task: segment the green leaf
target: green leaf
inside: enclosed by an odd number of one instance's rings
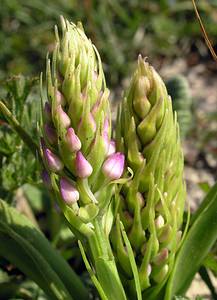
[[[74,294],[80,299],[88,300],[88,295],[86,290],[78,277],[64,260],[51,246],[44,236],[27,218],[20,214],[13,208],[8,205],[2,200],[0,200],[0,256],[2,256],[10,261],[23,271],[26,275],[33,279],[45,292],[51,299],[73,299]]]
[[[203,265],[207,268],[214,272],[216,277],[217,274],[217,259],[215,255],[216,254],[210,253],[209,253],[203,262]]]
[[[168,283],[166,293],[165,300],[170,300],[174,294],[184,294],[191,282],[195,274],[199,269],[202,264],[205,257],[206,257],[217,238],[217,183],[212,189],[211,189],[207,195],[193,218],[192,224],[190,229],[181,247],[175,262],[174,268]]]
[[[107,296],[106,296],[100,283],[94,273],[88,260],[86,255],[82,244],[81,241],[78,241],[79,248],[85,265],[88,272],[92,281],[94,284],[102,300],[108,300]]]
[[[126,246],[129,257],[129,259],[133,274],[134,278],[136,291],[137,297],[138,300],[142,300],[141,288],[140,283],[138,271],[134,256],[134,254],[129,240],[127,236],[126,232],[124,228],[123,223],[120,223],[121,231],[124,242]]]

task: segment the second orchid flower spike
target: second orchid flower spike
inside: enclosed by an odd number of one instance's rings
[[[147,289],[152,281],[154,286],[161,285],[166,281],[172,268],[175,256],[179,246],[182,233],[180,230],[182,223],[185,199],[185,184],[183,180],[183,156],[180,145],[179,130],[176,118],[173,113],[171,101],[164,84],[157,72],[139,55],[137,68],[131,81],[129,89],[121,105],[118,115],[116,137],[117,149],[124,152],[128,166],[134,171],[134,178],[123,187],[121,192],[119,210],[120,219],[124,225],[133,249],[138,268],[141,287],[143,291]],[[132,272],[128,262],[127,255],[119,230],[119,224],[117,224],[112,237],[114,247],[123,275],[129,280],[132,276]]]

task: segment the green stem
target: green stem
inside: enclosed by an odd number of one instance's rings
[[[88,239],[89,246],[91,251],[92,257],[94,264],[97,277],[99,281],[108,300],[125,300],[127,299],[118,273],[113,255],[109,241],[103,228],[102,219],[101,217],[97,217],[93,222],[94,228],[94,234],[89,236]]]
[[[24,142],[27,145],[34,155],[37,155],[39,152],[38,146],[33,140],[29,134],[24,130],[18,121],[12,114],[5,104],[1,101],[0,102],[0,110],[3,114],[5,118],[6,118],[13,128]]]

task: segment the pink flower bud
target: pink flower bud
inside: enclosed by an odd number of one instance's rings
[[[159,229],[163,227],[165,222],[163,217],[164,216],[160,215],[155,219],[155,224],[157,229]]]
[[[46,120],[49,121],[52,119],[51,108],[50,104],[47,102],[46,102],[44,106],[44,115]]]
[[[60,183],[60,189],[61,195],[66,204],[70,205],[78,201],[79,199],[79,193],[78,191],[69,180],[65,178],[61,178]]]
[[[89,162],[88,162],[80,151],[79,150],[76,154],[76,173],[78,177],[83,178],[89,177],[92,173],[93,170],[92,167]]]
[[[114,140],[111,140],[109,144],[108,151],[107,155],[110,156],[110,155],[115,153],[116,149],[116,145]]]
[[[59,157],[55,155],[55,154],[51,152],[51,150],[47,148],[44,152],[45,158],[47,162],[49,169],[53,172],[57,172],[62,170],[64,166],[63,165],[63,164],[59,158]]]
[[[112,180],[114,180],[119,179],[122,175],[124,169],[124,165],[125,159],[124,154],[118,152],[109,156],[104,163],[102,167],[102,170],[105,176]]]
[[[56,96],[56,100],[58,105],[63,105],[67,104],[65,103],[65,99],[63,95],[62,96],[62,92],[61,94],[57,89]]]
[[[57,141],[57,137],[55,129],[53,127],[46,123],[45,125],[44,123],[44,131],[45,135],[47,138],[49,143],[52,144],[56,143]]]
[[[81,148],[81,144],[80,140],[76,134],[75,135],[74,129],[70,127],[71,128],[68,128],[66,135],[66,142],[69,148],[72,152],[76,152],[80,150]]]
[[[50,177],[47,171],[45,170],[43,170],[41,174],[42,180],[44,184],[47,188],[51,189],[52,186],[51,183]]]
[[[159,265],[160,265],[166,261],[168,257],[169,253],[168,249],[166,248],[162,248],[159,253],[155,256],[153,260],[154,264]]]
[[[69,117],[63,110],[61,106],[62,105],[58,105],[56,110],[58,117],[60,121],[60,123],[63,127],[68,128],[70,126],[71,122],[70,118]]]

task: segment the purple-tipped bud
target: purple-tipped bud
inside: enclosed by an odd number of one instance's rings
[[[57,172],[62,170],[64,166],[62,162],[61,161],[58,156],[57,157],[54,153],[53,154],[51,150],[47,148],[44,152],[45,158],[49,168],[52,172]]]
[[[71,128],[68,128],[66,135],[66,142],[70,151],[75,152],[79,151],[81,148],[81,142],[77,135],[75,134],[74,129],[70,127]]]
[[[107,155],[110,156],[110,155],[115,153],[116,149],[116,145],[114,140],[111,140],[109,144],[108,151]]]
[[[56,110],[60,123],[63,127],[68,128],[70,126],[71,122],[70,118],[69,117],[63,110],[61,106],[62,105],[58,105]]]
[[[83,178],[89,177],[92,173],[93,170],[92,167],[89,162],[88,162],[80,151],[79,150],[76,154],[76,173],[78,177]]]
[[[49,121],[52,119],[51,108],[50,104],[47,102],[46,102],[44,106],[44,115],[46,120]]]
[[[65,105],[65,99],[63,95],[57,90],[56,95],[56,100],[58,105]]]
[[[53,127],[46,123],[45,125],[44,123],[44,132],[47,139],[50,144],[53,144],[57,142],[57,137],[55,129]]]
[[[45,170],[43,170],[41,174],[41,177],[44,184],[47,188],[51,189],[52,186],[51,183],[50,177],[47,171]]]
[[[79,200],[79,193],[78,191],[72,184],[68,179],[64,178],[63,177],[60,181],[60,189],[61,195],[66,204],[70,205],[73,204]]]
[[[124,154],[118,152],[109,156],[102,166],[102,170],[105,176],[112,180],[114,180],[119,179],[122,175],[124,169],[124,165],[125,159]]]

